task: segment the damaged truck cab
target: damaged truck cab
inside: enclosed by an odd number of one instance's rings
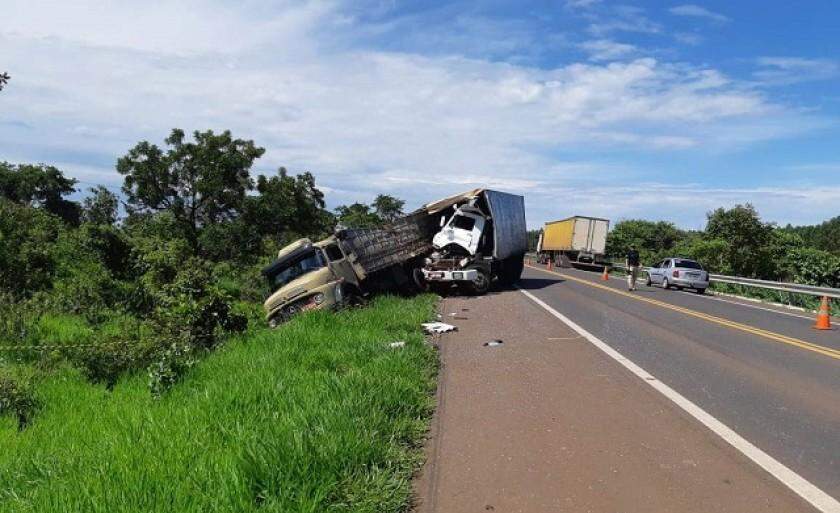
[[[504,285],[510,285],[519,279],[524,267],[524,257],[527,247],[527,236],[523,197],[489,189],[477,189],[427,205],[423,208],[431,215],[440,215],[440,229],[432,238],[434,250],[426,260],[422,271],[425,282],[431,287],[445,289],[451,286],[467,286],[475,294],[483,294],[488,291],[494,278]]]
[[[357,277],[352,265],[346,257],[336,237],[331,237],[317,243],[305,238],[300,239],[280,250],[276,261],[262,270],[269,283],[269,296],[264,304],[267,319],[272,328],[300,312],[320,308],[332,308],[342,304],[358,285]]]

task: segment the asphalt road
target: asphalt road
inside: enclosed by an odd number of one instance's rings
[[[690,292],[668,291],[640,284],[637,291],[628,294],[625,282],[614,279],[604,282],[597,273],[562,269],[559,274],[527,267],[519,285],[605,342],[767,453],[833,497],[840,499],[840,331],[818,331],[813,329],[814,319],[807,314],[734,301],[696,295]]]

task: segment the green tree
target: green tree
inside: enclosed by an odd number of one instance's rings
[[[349,228],[365,228],[381,226],[384,222],[369,205],[357,202],[347,206],[343,205],[336,208],[336,212],[339,223]]]
[[[404,215],[403,208],[406,202],[404,201],[389,195],[379,194],[374,200],[372,206],[375,214],[386,223],[392,223]]]
[[[607,240],[606,253],[611,256],[621,258],[625,255],[631,245],[635,245],[640,254],[643,264],[649,264],[658,259],[666,257],[672,254],[677,243],[686,237],[686,233],[676,227],[673,223],[661,221],[657,222],[636,219],[621,221],[617,223],[608,235]]]
[[[82,221],[89,223],[103,225],[112,225],[116,223],[118,213],[119,201],[116,195],[103,186],[100,185],[94,188],[88,188],[91,195],[84,199],[82,215]]]
[[[719,208],[707,214],[708,221],[706,228],[707,238],[723,240],[728,243],[725,253],[725,258],[735,275],[747,277],[770,278],[777,274],[776,265],[770,247],[774,225],[762,222],[758,214],[752,205],[737,205],[730,209]]]
[[[0,289],[8,291],[17,297],[26,297],[37,291],[46,289],[51,286],[55,264],[51,249],[64,227],[58,218],[41,209],[24,206],[0,197]]]
[[[123,190],[128,199],[128,211],[133,213],[169,211],[183,228],[194,253],[199,253],[199,233],[202,227],[231,219],[240,213],[246,200],[246,192],[253,187],[249,173],[254,161],[264,153],[264,149],[254,145],[253,141],[232,138],[229,130],[216,135],[213,131],[193,132],[194,142],[186,142],[184,130],[174,129],[165,142],[170,148],[165,151],[146,141],[140,142],[116,163],[118,172],[125,176]]]
[[[17,203],[29,206],[42,208],[71,224],[79,224],[80,208],[76,202],[67,200],[63,197],[74,192],[76,180],[65,177],[62,171],[52,166],[43,165],[23,164],[14,165],[7,162],[0,162],[0,196]]]
[[[326,210],[323,193],[316,186],[314,177],[309,171],[296,175],[290,175],[286,169],[281,167],[275,176],[260,175],[257,179],[256,190],[259,194],[248,197],[244,219],[248,225],[255,228],[258,235],[279,242],[302,236],[318,238],[328,233],[334,222],[333,216]]]

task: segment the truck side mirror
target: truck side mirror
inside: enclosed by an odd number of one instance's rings
[[[441,228],[445,226],[446,220],[445,216],[442,215],[440,219],[440,224],[439,224]]]

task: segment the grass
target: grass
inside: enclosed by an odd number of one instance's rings
[[[0,415],[0,511],[6,512],[167,512],[395,512],[409,509],[411,478],[421,458],[420,446],[432,409],[437,359],[424,340],[418,324],[430,318],[435,304],[430,295],[410,299],[380,298],[369,308],[338,313],[317,312],[300,317],[280,329],[251,332],[234,339],[196,366],[182,382],[157,401],[150,396],[144,375],[127,376],[111,391],[85,381],[77,371],[66,367],[37,383],[38,413],[26,428],[19,432],[14,417]],[[403,349],[391,349],[387,344],[398,339],[408,342]]]

